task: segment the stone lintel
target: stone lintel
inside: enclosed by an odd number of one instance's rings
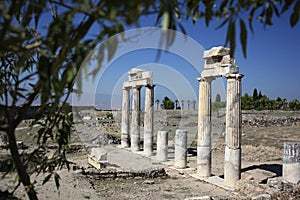
[[[228,74],[237,74],[239,72],[239,68],[235,65],[228,65],[226,66],[213,68],[209,68],[202,71],[201,76],[205,78],[210,77],[215,78],[219,77],[223,77],[227,75]]]
[[[222,56],[229,55],[230,53],[230,49],[222,46],[218,46],[220,47],[214,47],[208,50],[204,51],[203,56],[204,59],[217,56]]]
[[[133,81],[143,79],[152,79],[152,73],[151,71],[147,71],[137,68],[132,68],[128,73],[129,77],[129,81]]]
[[[131,81],[127,81],[123,83],[123,88],[132,88],[138,86],[136,87],[140,87],[148,85],[152,85],[152,80],[148,78],[144,79],[142,79]]]

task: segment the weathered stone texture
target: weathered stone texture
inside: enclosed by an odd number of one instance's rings
[[[283,179],[287,181],[292,183],[296,183],[296,184],[300,182],[300,143],[294,142],[285,142],[284,144],[283,163]]]
[[[157,136],[157,160],[162,161],[166,161],[168,158],[168,131],[158,131]]]
[[[175,168],[181,169],[186,168],[187,162],[187,131],[185,130],[176,130],[175,137],[175,149],[174,164]]]

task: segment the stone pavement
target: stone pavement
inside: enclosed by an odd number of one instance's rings
[[[164,168],[165,166],[161,163],[160,162],[155,160],[148,157],[143,156],[142,153],[133,153],[128,149],[124,149],[111,145],[106,145],[101,147],[102,148],[107,151],[107,157],[108,161],[107,168],[113,168],[122,170],[139,171],[149,170],[157,168]]]

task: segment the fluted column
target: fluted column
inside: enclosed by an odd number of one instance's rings
[[[226,119],[226,136],[225,141],[226,145],[225,150],[225,157],[224,174],[225,184],[231,187],[234,187],[236,183],[241,177],[241,115],[241,80],[244,75],[238,74],[229,74],[225,76],[227,79],[227,96]]]
[[[121,147],[125,148],[129,147],[129,119],[130,101],[130,88],[128,88],[124,87],[123,90],[122,108],[122,114],[121,131]]]
[[[145,90],[145,103],[144,122],[144,155],[147,156],[152,156],[153,152],[153,117],[154,111],[153,113],[154,107],[154,89],[155,85],[146,85]]]
[[[140,88],[139,86],[135,86],[134,88],[133,86],[133,95],[132,110],[132,114],[131,131],[131,150],[135,152],[140,150]]]
[[[211,83],[213,79],[214,78],[200,78],[198,79],[199,83],[199,96],[198,123],[198,130],[197,153],[197,173],[199,176],[208,177],[211,175]]]
[[[300,142],[285,142],[284,145],[283,159],[282,174],[284,180],[288,182],[290,182],[296,184],[300,182]]]

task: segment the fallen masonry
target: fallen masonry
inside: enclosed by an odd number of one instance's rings
[[[125,179],[130,178],[135,178],[139,177],[144,178],[155,178],[168,176],[164,168],[155,168],[142,170],[138,171],[134,170],[97,170],[90,168],[86,168],[88,169],[80,169],[82,174],[88,176],[86,177],[91,177],[98,180],[104,179],[108,179],[125,178]]]
[[[99,169],[104,168],[106,163],[108,162],[107,159],[107,151],[101,148],[93,148],[91,149],[91,153],[92,154],[88,155],[88,163],[97,169]]]

